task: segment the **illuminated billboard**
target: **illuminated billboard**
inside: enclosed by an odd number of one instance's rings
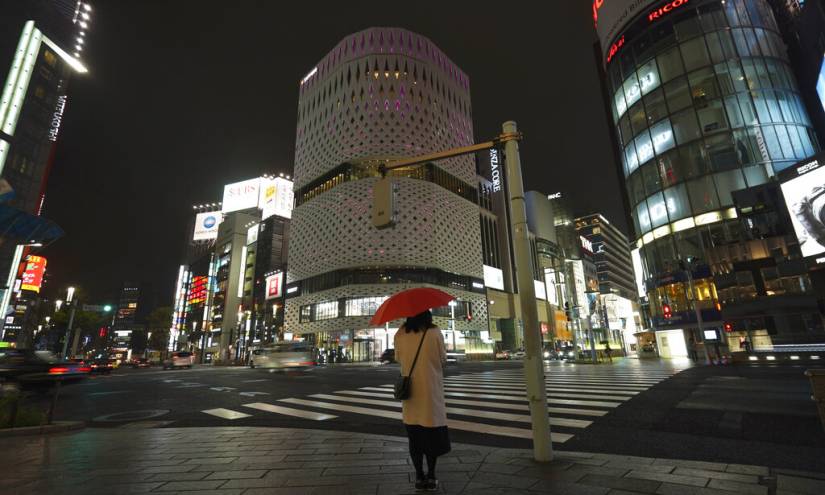
[[[42,283],[46,268],[47,261],[46,258],[39,256],[28,256],[23,274],[21,280],[21,290],[25,290],[37,292],[39,293]]]
[[[197,305],[205,302],[207,294],[208,284],[208,276],[194,276],[190,285],[189,293],[187,303],[191,306]]]
[[[483,265],[483,269],[484,285],[490,288],[504,291],[504,278],[502,270],[491,266]]]
[[[226,185],[224,187],[224,191],[222,205],[222,212],[226,213],[258,207],[260,195],[261,183],[261,178],[257,178]]]
[[[269,218],[271,216],[276,215],[287,218],[291,218],[294,197],[292,181],[281,177],[271,179],[261,179],[259,207],[262,211],[261,220]]]
[[[801,163],[784,171],[781,175],[782,182],[781,187],[803,257],[818,256],[825,252],[825,169],[818,159]]]
[[[266,278],[266,292],[265,299],[268,300],[278,298],[282,296],[283,286],[283,272],[278,272],[272,275],[271,275]]]
[[[209,240],[216,239],[218,235],[218,229],[219,225],[222,221],[223,217],[222,213],[218,211],[200,213],[196,215],[193,240]]]

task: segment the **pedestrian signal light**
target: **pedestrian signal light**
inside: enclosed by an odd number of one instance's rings
[[[99,337],[101,337],[101,338],[105,337],[107,332],[107,328],[105,327],[101,327],[99,330]]]
[[[725,322],[724,325],[724,331],[728,333],[732,332],[733,331],[733,327],[732,323],[728,322]]]
[[[670,319],[672,316],[672,311],[671,307],[667,304],[664,304],[662,308],[663,310],[663,315],[665,319]]]

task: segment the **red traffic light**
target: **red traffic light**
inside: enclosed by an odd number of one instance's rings
[[[665,319],[670,319],[672,316],[672,312],[671,307],[667,304],[663,304],[662,308],[663,312],[663,315]]]
[[[105,327],[101,327],[99,330],[99,337],[105,337],[107,333],[107,328]]]
[[[733,324],[729,322],[725,322],[724,325],[724,331],[728,333],[732,332],[733,330]]]

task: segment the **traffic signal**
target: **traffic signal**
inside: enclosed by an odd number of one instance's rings
[[[733,324],[730,322],[725,322],[724,325],[724,331],[727,333],[731,333],[733,330]]]
[[[565,302],[564,306],[565,308],[565,314],[568,322],[573,321],[572,316],[572,314],[569,302]]]
[[[107,332],[107,328],[104,326],[105,327],[100,327],[99,332],[99,337],[102,338],[106,336]]]
[[[663,311],[663,315],[665,319],[671,319],[672,315],[672,310],[669,304],[663,304],[662,309]]]

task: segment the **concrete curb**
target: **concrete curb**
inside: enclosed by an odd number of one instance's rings
[[[23,436],[30,435],[39,435],[79,430],[84,429],[86,424],[80,421],[58,421],[50,425],[44,425],[36,426],[0,429],[0,438]]]

